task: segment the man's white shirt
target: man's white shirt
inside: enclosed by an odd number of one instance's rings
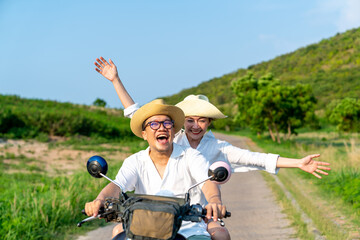
[[[134,191],[139,194],[160,195],[170,192],[176,197],[184,198],[186,193],[191,186],[206,179],[208,176],[208,172],[209,164],[200,152],[191,148],[173,143],[173,151],[170,157],[162,179],[160,176],[156,168],[149,155],[149,148],[132,155],[125,160],[117,175],[115,180],[121,187],[123,192]],[[206,224],[203,222],[199,223],[183,222],[179,232],[181,234],[185,237],[189,237],[193,235],[209,235],[206,229]],[[199,203],[201,194],[195,191],[190,191],[191,204]],[[203,184],[200,185],[200,189],[203,185]]]

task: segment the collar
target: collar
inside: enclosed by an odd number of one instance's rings
[[[175,159],[179,157],[180,156],[184,155],[184,149],[179,145],[175,143],[173,143],[173,151],[171,155],[171,158],[175,158]]]
[[[208,132],[204,134],[203,139],[206,138],[215,138],[215,137],[211,130],[208,131]]]

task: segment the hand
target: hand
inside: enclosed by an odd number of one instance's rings
[[[215,203],[209,202],[205,207],[207,211],[206,217],[209,221],[213,215],[213,221],[215,221],[216,222],[220,217],[220,219],[224,217],[226,213],[226,207],[220,203]]]
[[[118,75],[117,69],[115,65],[112,61],[113,60],[109,59],[109,63],[102,57],[99,58],[101,59],[97,58],[96,61],[98,61],[93,63],[97,66],[96,67],[95,70],[112,82],[116,79],[119,78]]]
[[[315,161],[312,159],[320,156],[320,154],[315,154],[313,155],[309,155],[305,157],[300,160],[300,164],[299,168],[304,171],[312,174],[316,177],[321,179],[322,178],[319,174],[329,175],[328,174],[328,173],[321,170],[331,170],[331,168],[324,166],[329,166],[330,164],[331,163]]]
[[[96,217],[98,214],[99,209],[103,206],[103,202],[101,200],[97,199],[94,200],[94,201],[86,203],[85,207],[85,211],[88,216],[91,216]]]

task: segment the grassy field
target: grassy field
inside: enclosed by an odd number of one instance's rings
[[[40,160],[40,156],[36,156],[37,143],[32,143],[33,150],[24,151],[26,143],[14,147],[15,142],[11,144],[2,142],[0,149],[0,163],[2,171],[0,175],[0,213],[0,235],[2,239],[71,239],[74,234],[86,231],[105,223],[101,221],[95,221],[80,228],[76,228],[76,223],[85,217],[80,213],[86,202],[94,199],[99,192],[108,182],[103,179],[94,179],[87,172],[84,164],[70,175],[65,171],[47,171],[47,163]],[[108,177],[114,178],[122,163],[122,159],[115,158],[119,153],[129,155],[145,147],[144,141],[120,142],[110,142],[102,143],[98,141],[74,139],[50,144],[45,154],[49,156],[51,151],[59,152],[65,148],[67,152],[74,151],[82,151],[86,153],[91,149],[107,159],[109,163]],[[75,164],[78,159],[69,159],[63,156],[53,161],[60,161],[66,164]],[[13,153],[8,152],[13,149],[17,150]],[[85,163],[87,159],[81,159],[81,162]],[[29,157],[25,154],[30,154],[34,157]]]

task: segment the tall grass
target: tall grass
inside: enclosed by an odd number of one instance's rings
[[[76,229],[76,223],[84,217],[81,213],[85,203],[95,198],[98,193],[108,183],[103,179],[93,179],[86,171],[69,176],[50,177],[42,173],[20,173],[8,174],[4,173],[0,175],[1,184],[0,189],[1,193],[0,200],[0,223],[1,221],[0,236],[4,239],[68,239],[66,232],[74,232]],[[109,176],[114,177],[120,165],[112,166]]]
[[[349,166],[357,171],[359,171],[360,165],[360,149],[359,144],[358,144],[356,139],[352,138],[353,139],[350,139],[349,143],[348,143],[344,141],[344,145],[346,150],[347,156],[347,162]]]
[[[0,208],[1,214],[0,218],[1,224],[0,235],[5,239],[47,239],[64,238],[63,234],[71,225],[75,226],[77,219],[81,218],[80,212],[82,207],[87,200],[94,198],[94,194],[101,188],[101,181],[95,182],[89,180],[89,176],[83,173],[68,177],[51,177],[44,174],[35,174],[17,173],[15,174],[2,174],[0,178],[2,183],[0,202]]]
[[[0,233],[1,239],[71,239],[73,234],[104,224],[104,220],[96,221],[85,225],[80,229],[76,227],[76,223],[87,216],[80,214],[86,202],[93,200],[104,186],[109,182],[104,179],[96,179],[91,177],[87,172],[85,168],[81,171],[69,176],[50,176],[43,171],[36,169],[30,169],[25,162],[35,161],[32,159],[27,159],[23,156],[5,155],[0,157],[0,166],[6,170],[0,173]],[[122,163],[123,162],[113,159],[107,159],[110,164],[109,171],[107,175],[111,178],[115,178],[116,174]],[[16,173],[7,173],[9,169],[14,169],[13,165],[4,162],[5,160],[11,158],[15,161],[19,160],[20,164],[16,164]],[[137,151],[144,147],[140,144],[131,143],[129,146],[123,144],[123,148],[127,148],[131,150]],[[82,145],[86,146],[94,144],[90,141],[88,145],[86,142],[78,143],[79,148]]]

